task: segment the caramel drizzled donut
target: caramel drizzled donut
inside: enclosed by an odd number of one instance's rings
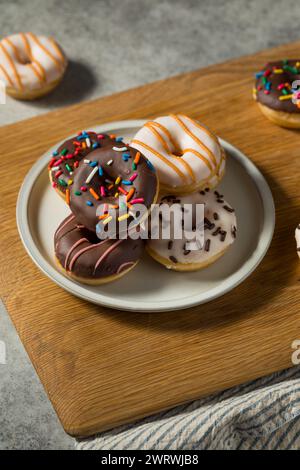
[[[119,240],[112,240],[108,239],[100,241],[94,233],[88,230],[77,222],[74,215],[70,215],[62,222],[56,231],[54,236],[55,254],[61,268],[65,274],[80,282],[95,285],[110,282],[119,278],[126,274],[138,263],[143,251],[143,242],[141,239],[133,240],[131,238]]]
[[[146,247],[149,254],[157,261],[169,269],[180,271],[192,271],[199,270],[211,264],[223,255],[236,238],[237,232],[237,223],[234,209],[225,201],[224,196],[216,190],[207,189],[185,196],[165,196],[161,198],[160,204],[164,203],[170,205],[177,204],[179,212],[183,213],[185,209],[194,211],[196,204],[204,204],[204,236],[203,245],[196,249],[191,250],[189,244],[190,240],[184,231],[182,237],[174,239],[174,219],[168,220],[164,211],[159,220],[158,235],[158,239],[153,238],[148,241]],[[162,227],[166,227],[168,224],[170,228],[170,237],[163,239],[162,234]],[[192,226],[187,228],[191,235],[195,231],[197,227],[193,225],[197,222],[192,217]],[[184,206],[188,204],[192,206]]]
[[[285,60],[270,62],[260,71],[256,75],[256,79],[255,86],[253,90],[253,97],[258,103],[262,112],[273,122],[281,126],[294,128],[300,127],[300,94],[296,90],[299,86],[294,90],[292,86],[295,81],[300,79],[300,60]]]
[[[225,168],[225,153],[216,136],[200,123],[183,115],[169,115],[147,122],[137,133],[131,143],[134,148],[143,152],[156,168],[162,191],[168,193],[172,192],[177,194],[190,193],[205,187],[213,188],[217,185],[223,176]]]
[[[79,162],[96,149],[116,144],[118,140],[114,135],[100,134],[90,131],[82,131],[75,136],[65,141],[57,150],[53,152],[51,159],[48,166],[50,180],[53,186],[61,196],[66,197],[67,202],[69,204],[70,188],[73,183],[73,177],[74,171],[79,167]]]
[[[70,188],[70,208],[78,221],[91,231],[101,231],[112,217],[109,212],[113,208],[115,218],[127,217],[128,223],[134,219],[130,214],[130,207],[136,204],[143,204],[148,211],[156,201],[158,192],[158,183],[155,171],[150,162],[138,151],[119,141],[115,143],[110,143],[104,148],[100,148],[89,154],[87,159],[82,160],[74,175],[74,181]],[[120,215],[120,210],[119,199],[123,195],[126,201],[125,205],[126,215]],[[97,213],[101,206],[102,214]]]
[[[67,60],[63,51],[54,39],[43,36],[37,36],[31,32],[15,34],[5,38],[0,41],[0,78],[6,85],[7,93],[11,96],[18,99],[29,100],[40,97],[48,93],[56,87],[64,75],[67,65]]]

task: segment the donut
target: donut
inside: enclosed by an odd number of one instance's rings
[[[100,241],[97,237],[95,233],[88,230],[77,222],[74,215],[72,213],[61,223],[55,233],[54,237],[55,255],[59,265],[65,274],[73,279],[86,284],[95,285],[107,283],[120,278],[129,272],[138,262],[143,252],[143,242],[140,238],[136,240],[130,239],[112,240],[108,239]]]
[[[6,37],[0,41],[0,78],[5,84],[7,94],[17,99],[26,100],[32,100],[45,95],[52,91],[58,84],[61,80],[67,67],[67,60],[63,51],[54,39],[50,37],[38,36],[30,32],[28,33],[19,33]]]
[[[300,128],[300,94],[296,91],[299,85],[293,88],[293,82],[300,79],[300,60],[282,60],[267,63],[264,68],[255,75],[256,79],[255,85],[253,89],[253,97],[257,102],[262,113],[272,122],[280,126],[290,128]]]
[[[300,259],[300,224],[299,224],[296,229],[295,232],[296,245],[297,251],[299,257]]]
[[[69,188],[73,182],[73,173],[78,167],[80,161],[97,148],[102,148],[113,143],[113,144],[119,141],[114,135],[98,134],[92,131],[81,131],[75,136],[67,140],[59,146],[57,150],[53,152],[48,167],[49,175],[52,185],[60,195],[69,200]]]
[[[117,142],[110,142],[103,148],[97,149],[90,153],[87,159],[83,159],[74,173],[73,183],[70,187],[69,195],[70,201],[70,208],[78,221],[88,229],[92,231],[104,232],[107,224],[113,218],[118,226],[120,221],[126,219],[128,226],[135,218],[129,208],[136,204],[142,204],[146,207],[145,212],[145,218],[157,199],[159,187],[155,171],[151,163],[138,151],[118,140]],[[122,206],[119,208],[120,196],[123,196]]]
[[[187,194],[206,187],[212,188],[216,186],[222,178],[225,168],[225,153],[216,136],[200,123],[184,115],[168,115],[148,122],[137,132],[130,145],[144,153],[155,167],[157,171],[161,189],[164,193]]]
[[[203,222],[204,234],[204,239],[201,248],[191,250],[189,244],[190,240],[186,233],[182,232],[182,236],[175,238],[173,230],[176,219],[172,218],[169,220],[164,212],[160,213],[158,226],[151,227],[151,235],[157,233],[156,238],[154,236],[147,241],[146,249],[152,258],[169,269],[177,271],[194,271],[202,269],[210,265],[222,256],[236,239],[237,231],[237,223],[234,209],[226,202],[222,194],[217,191],[207,188],[189,195],[181,196],[172,195],[168,196],[163,196],[160,200],[160,204],[177,205],[180,212],[192,210],[194,215],[196,204],[204,204],[204,218]],[[162,227],[170,226],[170,236],[166,239],[162,237]],[[186,227],[189,234],[195,233],[195,216],[193,215],[191,227]],[[185,206],[187,204],[192,206]]]

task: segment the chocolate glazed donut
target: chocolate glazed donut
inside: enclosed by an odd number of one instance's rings
[[[106,134],[97,134],[94,132],[81,131],[78,135],[67,140],[52,154],[52,157],[48,166],[50,181],[59,194],[66,198],[69,203],[69,189],[73,182],[73,173],[78,167],[80,161],[97,148],[102,148],[117,142],[114,136],[110,136]]]
[[[300,113],[300,107],[292,101],[293,94],[292,89],[292,83],[296,80],[300,80],[300,59],[296,60],[285,60],[273,62],[269,62],[261,71],[256,74],[256,82],[254,90],[254,98],[263,105],[274,110],[289,113]]]
[[[128,224],[134,217],[129,213],[134,204],[144,204],[148,211],[156,201],[158,193],[158,182],[154,168],[150,162],[138,151],[121,142],[111,143],[104,148],[97,149],[89,155],[89,159],[84,159],[80,164],[74,175],[74,180],[70,192],[70,208],[78,221],[91,231],[101,230],[103,223],[103,230],[110,215],[108,210],[113,209],[113,216],[120,221],[120,209],[125,210]],[[119,206],[119,196],[125,196],[125,208]]]
[[[59,226],[54,235],[55,253],[60,266],[67,275],[83,283],[95,285],[110,282],[123,276],[135,266],[142,255],[144,242],[140,239],[134,240],[130,238],[122,240],[112,240],[108,239],[100,241],[95,234],[76,222],[74,215],[70,215]]]

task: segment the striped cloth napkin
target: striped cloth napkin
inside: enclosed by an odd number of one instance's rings
[[[287,370],[222,392],[147,418],[130,425],[119,427],[89,439],[76,441],[76,449],[81,450],[130,450],[134,449],[155,450],[194,450],[215,449],[242,450],[253,449],[279,450],[288,449],[293,450],[300,449],[300,367],[295,367]]]

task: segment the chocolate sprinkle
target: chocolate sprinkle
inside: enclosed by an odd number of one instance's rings
[[[227,234],[227,232],[223,230],[221,231],[220,232],[221,237],[220,238],[221,242],[224,242]]]
[[[203,191],[200,191],[201,196],[202,195],[205,195],[205,191],[201,190]]]
[[[234,209],[226,205],[224,205],[223,208],[227,211],[231,213],[234,212]]]
[[[236,226],[232,226],[231,232],[234,239],[235,237],[236,239],[236,233],[237,229]]]
[[[210,248],[211,240],[209,239],[207,239],[205,243],[205,251],[208,252],[209,252]]]
[[[221,228],[219,227],[211,234],[214,236],[218,235],[221,231]]]
[[[188,255],[190,252],[191,254],[191,250],[184,250],[184,255]]]
[[[172,262],[177,263],[178,261],[174,256],[170,256],[169,258]]]
[[[168,250],[172,249],[173,243],[173,242],[171,239],[168,243]]]
[[[213,214],[214,220],[218,220],[219,218],[218,214],[216,213]]]
[[[222,203],[222,205],[225,201],[221,199],[217,199],[218,204],[219,203]]]

